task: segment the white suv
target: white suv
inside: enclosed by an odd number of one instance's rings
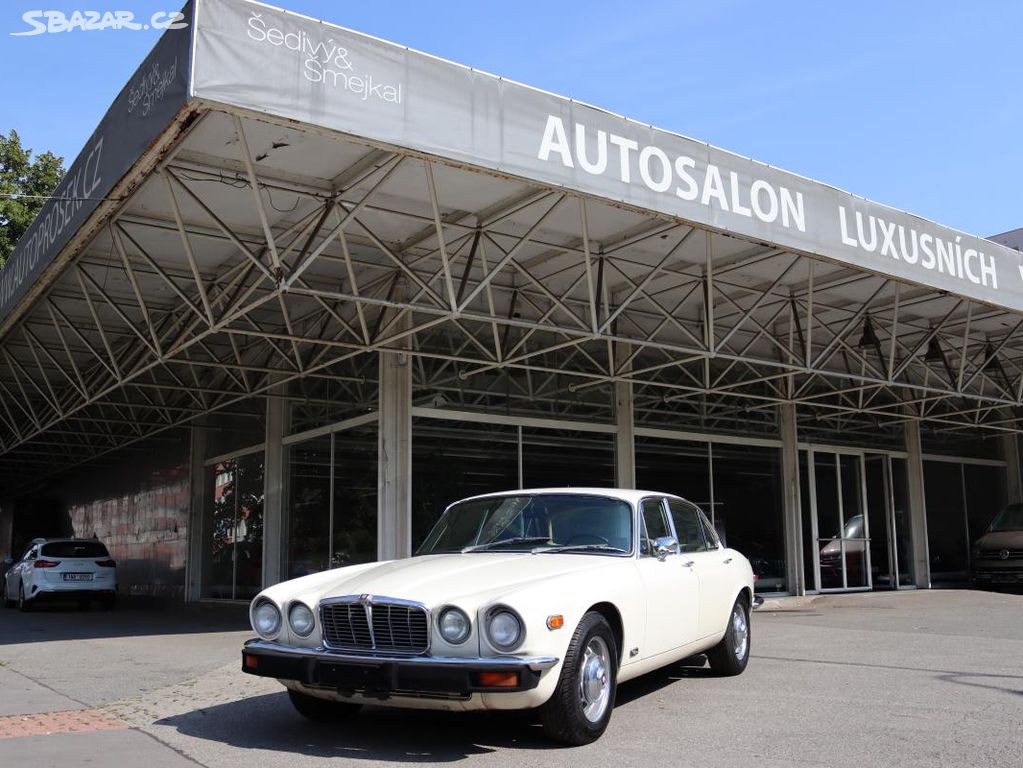
[[[3,598],[5,607],[17,606],[24,611],[29,610],[38,600],[50,598],[76,601],[83,605],[94,599],[99,599],[105,608],[113,609],[116,598],[116,564],[103,544],[94,539],[34,539],[20,560],[12,564],[5,575]]]

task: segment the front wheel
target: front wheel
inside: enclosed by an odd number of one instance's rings
[[[311,696],[288,688],[288,695],[292,704],[301,715],[311,720],[324,722],[342,720],[356,714],[361,708],[360,704],[330,700]]]
[[[720,643],[707,653],[711,669],[716,673],[723,676],[732,676],[740,674],[744,671],[748,663],[750,651],[750,614],[745,598],[740,595],[734,603],[724,636]]]
[[[606,619],[599,613],[589,612],[583,618],[577,628],[567,651],[558,684],[550,699],[539,710],[545,734],[554,739],[572,745],[582,745],[592,742],[601,736],[607,727],[612,713],[616,693],[618,652],[614,635]]]

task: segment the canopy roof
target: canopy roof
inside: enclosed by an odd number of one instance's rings
[[[1023,263],[1011,239],[1004,245],[953,230],[683,137],[353,32],[244,0],[201,0],[186,7],[187,28],[167,33],[119,96],[57,192],[0,275],[0,480],[7,487],[143,440],[165,429],[269,395],[371,408],[375,350],[400,348],[415,355],[416,388],[430,403],[465,409],[594,417],[608,409],[613,382],[634,382],[638,423],[652,427],[737,432],[772,423],[775,403],[796,402],[803,432],[869,439],[909,418],[967,435],[1014,431],[1023,388]]]

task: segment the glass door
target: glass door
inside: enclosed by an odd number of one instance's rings
[[[868,455],[865,460],[867,499],[867,514],[871,535],[869,546],[871,565],[871,579],[874,589],[898,589],[898,580],[894,575],[898,573],[898,552],[895,546],[896,534],[894,527],[894,507],[890,457],[886,455]]]
[[[895,589],[913,586],[911,538],[908,515],[908,496],[906,459],[892,457],[886,454],[876,454],[865,457],[868,518],[871,535],[869,548],[872,568],[872,581],[874,588]]]
[[[862,453],[810,450],[807,465],[810,492],[812,533],[812,555],[815,571],[816,588],[821,591],[836,590],[869,589],[872,585],[870,564],[871,560],[865,460]]]

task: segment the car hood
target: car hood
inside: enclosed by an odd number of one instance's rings
[[[466,553],[423,556],[352,568],[341,568],[311,577],[308,586],[295,583],[304,598],[313,603],[323,598],[355,594],[367,594],[412,600],[430,606],[479,594],[485,594],[494,599],[519,589],[562,576],[581,573],[614,563],[624,564],[628,559],[603,556],[571,554],[487,553]]]
[[[983,550],[999,550],[1003,549],[1014,550],[1023,550],[1023,530],[1014,530],[1010,531],[1004,531],[990,532],[982,536],[974,545]]]

